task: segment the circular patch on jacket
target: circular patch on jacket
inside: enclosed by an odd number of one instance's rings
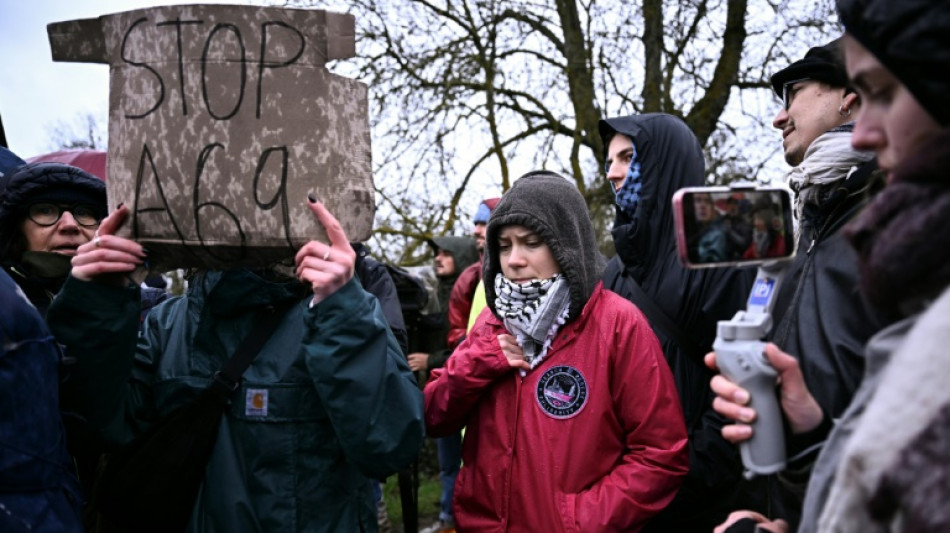
[[[588,391],[586,380],[578,370],[569,366],[557,366],[549,369],[539,379],[536,396],[539,405],[549,416],[559,419],[569,418],[577,414],[586,403]]]

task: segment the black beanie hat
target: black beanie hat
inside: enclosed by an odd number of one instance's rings
[[[924,109],[939,123],[944,126],[950,125],[950,46],[950,0],[836,0],[839,17],[847,32],[866,48],[907,87]]]
[[[851,90],[840,45],[840,38],[824,45],[812,48],[805,54],[804,58],[773,74],[770,79],[773,90],[779,98],[783,98],[783,87],[788,82],[807,78],[808,79],[823,82],[833,87],[845,88]]]
[[[516,225],[523,226],[538,234],[548,247],[570,287],[570,309],[567,323],[579,317],[604,271],[605,261],[598,248],[596,237],[585,200],[574,184],[556,173],[547,171],[533,171],[515,180],[512,186],[502,197],[491,214],[486,232],[485,259],[483,263],[483,278],[485,282],[486,300],[489,307],[494,313],[496,296],[494,285],[495,277],[501,270],[498,236],[503,226]]]

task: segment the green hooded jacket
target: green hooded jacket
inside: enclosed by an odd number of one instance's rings
[[[77,360],[67,392],[108,444],[119,445],[130,441],[162,416],[195,396],[239,346],[264,306],[297,299],[246,372],[222,421],[188,530],[197,532],[264,531],[349,532],[377,530],[370,479],[381,479],[404,467],[416,458],[424,437],[422,396],[374,297],[365,292],[355,279],[312,308],[299,283],[272,283],[246,270],[207,273],[194,281],[186,296],[170,299],[149,313],[141,335],[136,336],[139,317],[138,287],[117,288],[69,279],[48,313],[51,329]]]

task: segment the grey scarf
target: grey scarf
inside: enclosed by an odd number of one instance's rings
[[[804,206],[808,204],[818,204],[820,200],[819,192],[826,185],[848,178],[860,165],[874,157],[874,152],[854,150],[850,144],[854,123],[851,122],[835,128],[821,135],[812,142],[806,152],[802,163],[790,170],[786,176],[789,187],[796,193],[795,218],[800,221]],[[796,229],[796,243],[799,238]]]

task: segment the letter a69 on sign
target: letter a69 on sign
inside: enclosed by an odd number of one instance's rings
[[[110,209],[121,203],[130,207],[133,216],[124,231],[149,249],[153,268],[261,266],[292,257],[299,246],[312,239],[324,239],[326,235],[305,204],[308,192],[321,199],[340,221],[350,240],[368,240],[375,212],[366,85],[328,72],[325,62],[355,55],[354,17],[319,10],[217,5],[185,5],[149,8],[48,25],[53,60],[107,63],[110,69],[109,137],[107,180]]]

